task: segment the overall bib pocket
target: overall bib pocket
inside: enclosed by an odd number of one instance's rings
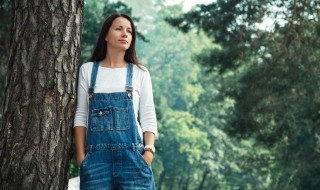
[[[91,115],[91,130],[94,131],[100,131],[119,130],[127,130],[130,128],[129,121],[129,113],[128,108],[108,107],[104,107],[106,108],[96,109],[92,110]]]

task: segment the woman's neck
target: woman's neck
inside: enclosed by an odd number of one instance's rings
[[[106,57],[102,60],[100,62],[100,66],[112,68],[119,68],[126,67],[126,62],[124,58],[125,52],[113,52],[108,50]]]

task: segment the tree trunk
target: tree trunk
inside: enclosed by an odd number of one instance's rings
[[[204,184],[208,175],[210,172],[210,170],[208,169],[206,169],[203,174],[201,182],[198,188],[198,190],[202,190],[204,186]]]
[[[162,186],[166,173],[167,172],[163,171],[160,176],[159,183],[159,190],[161,190]]]
[[[183,178],[181,176],[177,178],[179,179],[178,182],[179,180],[178,184],[178,188],[176,189],[180,190],[183,182]]]
[[[188,175],[188,177],[185,183],[185,187],[184,190],[188,190],[189,186],[190,179],[190,175]]]
[[[13,5],[13,21],[12,42],[10,48],[5,102],[4,107],[3,123],[0,135],[0,162],[1,166],[0,189],[66,189],[69,175],[69,167],[71,155],[72,135],[72,127],[75,103],[76,79],[80,56],[80,41],[83,18],[83,0],[72,0],[68,1],[58,0],[52,1],[28,0],[14,0]]]
[[[175,176],[174,178],[170,180],[169,189],[169,190],[173,190],[174,186],[175,182],[174,184],[175,180]]]
[[[6,79],[7,67],[8,59],[10,51],[10,38],[11,32],[12,18],[12,11],[11,4],[12,3],[7,0],[2,0],[4,1],[0,1],[0,25],[1,23],[0,31],[1,35],[0,36],[0,84],[0,127],[1,129],[2,119],[2,114],[4,98],[5,83]]]

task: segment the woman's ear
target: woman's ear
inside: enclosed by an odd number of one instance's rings
[[[105,36],[105,40],[107,43],[108,39],[108,35]]]

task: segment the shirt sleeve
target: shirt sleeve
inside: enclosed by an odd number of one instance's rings
[[[144,70],[146,71],[142,71],[143,74],[141,82],[141,86],[139,110],[141,127],[143,132],[147,132],[146,131],[154,133],[157,140],[158,137],[157,122],[155,109],[153,95],[152,84],[150,75],[147,69]]]
[[[77,99],[77,105],[74,122],[74,127],[80,126],[87,127],[88,107],[88,89],[89,87],[87,71],[84,65],[83,64],[80,68],[78,80]]]

